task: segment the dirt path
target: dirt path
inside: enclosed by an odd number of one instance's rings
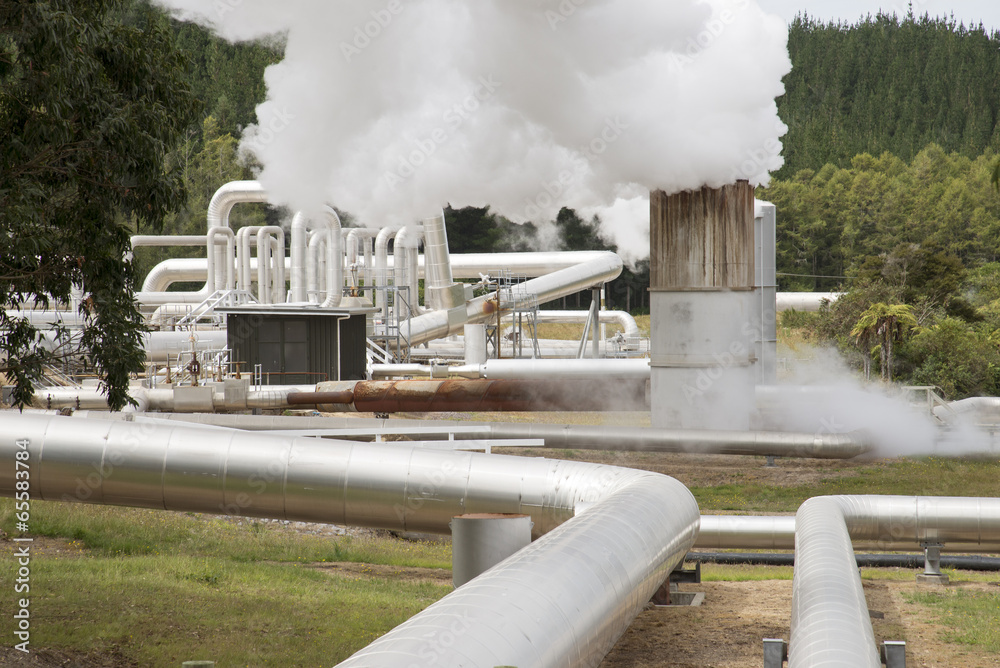
[[[787,580],[741,582],[709,582],[681,585],[681,591],[703,591],[706,596],[701,607],[648,608],[639,615],[602,664],[602,668],[760,668],[763,660],[763,639],[768,637],[788,639],[791,610],[792,581]],[[1000,659],[975,648],[946,642],[946,628],[936,623],[923,607],[906,601],[904,594],[920,591],[914,581],[865,580],[864,587],[876,640],[903,640],[907,642],[907,665],[913,668],[996,668]],[[972,590],[995,591],[998,583],[965,583],[958,585]]]

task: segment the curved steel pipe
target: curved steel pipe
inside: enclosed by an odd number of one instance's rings
[[[794,310],[808,312],[818,312],[822,306],[823,302],[832,303],[838,300],[844,293],[838,292],[776,292],[776,310],[779,312],[790,310]]]
[[[889,496],[829,496],[810,499],[802,505],[796,515],[795,559],[789,666],[881,666],[852,546],[852,538],[880,543],[905,541],[942,544],[983,545],[1000,539],[1000,498],[988,498]]]
[[[554,300],[615,279],[620,275],[623,267],[622,260],[613,252],[602,252],[597,256],[582,264],[526,281],[519,286],[518,290],[526,295],[535,295],[539,304]],[[403,338],[413,346],[435,339],[443,338],[464,330],[464,324],[469,323],[473,324],[495,319],[499,308],[494,295],[485,295],[467,302],[465,318],[454,318],[449,311],[434,311],[411,319],[400,326]]]
[[[796,516],[797,528],[789,654],[789,668],[808,668],[824,666],[839,666],[855,668],[881,668],[882,664],[876,644],[865,597],[842,507],[831,498],[819,497],[803,503]]]
[[[479,253],[449,255],[454,279],[478,279],[482,273],[495,272],[505,268],[515,275],[530,277],[538,277],[597,259],[609,251],[562,251],[556,252],[500,253],[493,254]],[[142,292],[165,292],[174,282],[191,282],[204,281],[206,276],[206,258],[172,258],[158,263],[150,272],[143,284]],[[387,237],[383,242],[387,244],[396,230],[384,228]],[[418,258],[418,269],[423,277],[424,256]],[[394,262],[389,256],[385,263],[386,271],[393,268]],[[376,242],[375,269],[379,272],[378,246]]]
[[[397,301],[396,308],[401,310],[399,315],[400,319],[415,317],[422,312],[419,303],[419,275],[417,270],[418,252],[419,245],[423,237],[423,228],[415,225],[408,225],[397,231],[395,237],[393,251],[394,269],[394,284],[397,288],[406,286],[408,290],[405,299],[405,308],[402,301]]]
[[[426,665],[596,666],[691,546],[698,531],[698,509],[692,494],[676,480],[657,474],[594,464],[414,449],[399,445],[366,445],[149,423],[129,423],[0,413],[0,496],[15,495],[15,454],[23,441],[31,458],[31,498],[95,503],[446,533],[452,517],[470,513],[531,514],[537,541],[388,633],[340,665],[347,666],[397,666],[417,658]],[[457,625],[462,629],[443,643],[441,635]]]

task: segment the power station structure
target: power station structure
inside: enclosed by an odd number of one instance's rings
[[[749,183],[651,197],[651,333],[646,341],[628,312],[603,310],[601,289],[621,273],[622,259],[610,252],[451,255],[443,214],[400,229],[344,228],[334,209],[293,216],[288,231],[278,226],[229,228],[229,212],[239,203],[268,201],[258,182],[235,182],[220,188],[210,204],[206,234],[182,238],[134,237],[134,246],[204,245],[207,257],[164,260],[150,272],[137,298],[148,318],[147,371],[131,390],[138,407],[112,414],[97,386],[76,382],[72,368],[50,370],[60,384],[37,389],[36,411],[0,413],[0,496],[15,496],[17,451],[30,453],[32,498],[331,523],[422,532],[455,533],[456,590],[345,661],[343,666],[596,666],[692,548],[795,549],[796,563],[787,657],[791,666],[882,666],[854,557],[854,546],[925,550],[927,576],[938,577],[940,550],[993,553],[1000,549],[1000,500],[926,497],[820,497],[806,502],[795,517],[701,517],[693,495],[678,481],[663,475],[609,466],[490,454],[492,446],[506,445],[851,459],[871,449],[864,433],[793,433],[759,428],[760,404],[774,398],[777,364],[776,317],[782,298],[811,308],[834,295],[780,297],[775,291],[775,207],[755,200]],[[611,428],[389,418],[394,413],[507,410],[650,412],[653,427]],[[547,340],[537,335],[540,322],[582,321],[584,334],[578,341]],[[547,311],[544,304],[590,290],[591,308],[580,312]],[[80,326],[73,304],[65,310],[30,313],[35,322]],[[297,408],[377,414],[373,417],[261,415]],[[372,443],[389,434],[409,436],[407,443]],[[172,284],[204,283],[197,291],[175,292]],[[623,331],[604,335],[609,322]]]

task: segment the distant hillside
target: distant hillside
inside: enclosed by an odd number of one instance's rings
[[[970,29],[947,19],[909,16],[902,19],[882,14],[853,25],[816,22],[805,14],[793,21],[788,42],[794,69],[785,79],[787,92],[778,102],[780,116],[791,129],[784,140],[786,165],[777,176],[788,179],[801,169],[819,170],[827,163],[846,168],[854,156],[866,152],[876,156],[887,150],[906,162],[931,143],[974,159],[988,149],[1000,150],[1000,33],[989,34],[980,26]]]

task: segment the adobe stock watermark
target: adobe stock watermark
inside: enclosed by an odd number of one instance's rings
[[[556,10],[547,10],[544,15],[552,31],[556,31],[561,24],[569,20],[588,0],[561,0]]]
[[[15,649],[26,654],[30,652],[29,648],[31,627],[30,599],[31,549],[32,538],[21,535],[12,539],[16,548],[14,555],[17,567],[14,583],[14,593],[22,597],[15,599],[15,612],[13,616],[15,623],[14,636],[20,641],[14,645]],[[20,534],[28,533],[30,518],[30,440],[20,439],[15,442],[16,447],[15,456],[15,510],[16,528]]]
[[[503,85],[492,74],[480,77],[474,91],[463,100],[449,108],[442,114],[442,125],[436,128],[425,138],[412,141],[413,148],[410,152],[398,158],[396,168],[386,172],[383,177],[390,190],[395,191],[399,185],[416,174],[419,168],[426,164],[442,145],[446,144],[458,131],[481,107],[485,103],[491,99]]]
[[[730,368],[747,366],[756,360],[756,348],[755,337],[763,338],[762,323],[778,318],[775,310],[768,309],[762,313],[762,318],[760,322],[753,320],[744,321],[741,327],[742,340],[733,340],[725,351],[712,354],[714,363],[707,367],[700,369],[692,384],[687,383],[681,388],[689,405],[694,405],[696,400],[702,398],[726,373]]]
[[[523,217],[528,220],[536,219],[546,209],[557,203],[571,185],[588,171],[593,163],[598,161],[607,150],[625,134],[630,125],[617,116],[605,120],[605,124],[596,137],[586,144],[577,148],[578,156],[574,162],[572,170],[562,170],[553,181],[543,183],[541,191],[536,195],[525,200],[525,207],[522,213]]]
[[[273,114],[266,124],[258,124],[253,132],[245,135],[244,140],[240,147],[241,151],[249,151],[257,154],[258,150],[272,143],[276,137],[290,127],[296,117],[284,107]]]
[[[750,6],[749,0],[737,0],[732,9],[725,9],[708,20],[701,31],[697,35],[688,38],[683,52],[672,52],[675,63],[681,66],[690,65],[721,38],[728,28],[736,22],[738,14]]]
[[[342,54],[348,63],[358,56],[383,34],[385,30],[389,27],[397,16],[403,12],[404,6],[401,0],[390,0],[384,9],[370,11],[371,20],[360,26],[355,27],[352,40],[348,42],[341,42],[339,46]]]
[[[416,656],[421,661],[409,664],[409,668],[421,668],[442,665],[442,660],[449,649],[454,646],[461,636],[465,635],[472,627],[473,623],[467,612],[463,612],[461,618],[453,620],[448,626],[435,632],[428,645],[417,651]]]
[[[444,461],[437,469],[424,472],[422,481],[417,486],[417,481],[412,481],[414,485],[407,484],[407,496],[404,504],[396,503],[393,507],[394,513],[404,526],[408,515],[418,512],[428,500],[436,497],[437,493],[449,480],[457,470],[455,462],[449,459]]]
[[[730,179],[732,183],[741,180],[749,180],[759,175],[770,171],[770,164],[773,158],[781,154],[782,144],[777,138],[768,138],[759,149],[748,149],[745,154],[744,159],[740,164],[734,167]]]
[[[214,4],[216,18],[220,20],[224,18],[228,14],[240,8],[244,4],[244,0],[217,0]]]

